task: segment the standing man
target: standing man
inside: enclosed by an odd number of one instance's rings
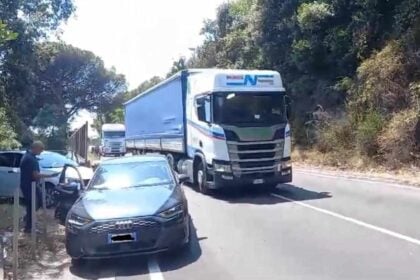
[[[39,155],[44,150],[44,146],[42,142],[38,141],[34,141],[29,149],[22,158],[20,165],[21,178],[20,182],[20,186],[24,199],[26,210],[26,217],[25,232],[27,233],[31,232],[32,226],[32,194],[31,190],[32,186],[32,182],[38,182],[42,178],[54,177],[58,174],[46,175],[40,174],[40,169],[37,157],[35,156]],[[38,198],[39,197],[38,192],[36,192]],[[35,209],[38,209],[37,205]]]

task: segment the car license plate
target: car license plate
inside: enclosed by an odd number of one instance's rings
[[[263,184],[264,182],[264,180],[262,179],[255,179],[254,181],[253,179],[253,184]]]
[[[133,242],[137,241],[137,233],[135,232],[131,232],[133,233],[126,233],[112,234],[108,234],[108,242],[109,244],[120,243]]]

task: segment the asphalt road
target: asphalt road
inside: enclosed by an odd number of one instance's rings
[[[74,279],[131,279],[174,280],[197,279],[201,280],[228,279],[355,279],[420,279],[420,189],[383,183],[296,172],[293,184],[281,185],[277,191],[269,193],[248,190],[243,193],[220,193],[212,197],[204,196],[185,185],[195,232],[191,249],[179,254],[164,254],[153,257],[142,257],[90,262],[84,267],[71,267],[63,278]]]

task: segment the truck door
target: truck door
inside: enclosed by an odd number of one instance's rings
[[[195,103],[197,120],[195,126],[195,130],[200,133],[194,133],[191,138],[193,147],[200,150],[204,152],[206,156],[213,154],[213,148],[211,136],[211,102],[209,96],[203,96],[197,98]]]

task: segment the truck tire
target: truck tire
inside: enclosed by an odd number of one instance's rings
[[[208,187],[207,180],[207,173],[204,167],[204,164],[200,161],[195,171],[196,172],[195,176],[196,180],[196,183],[200,192],[205,195],[209,194],[210,190]]]

